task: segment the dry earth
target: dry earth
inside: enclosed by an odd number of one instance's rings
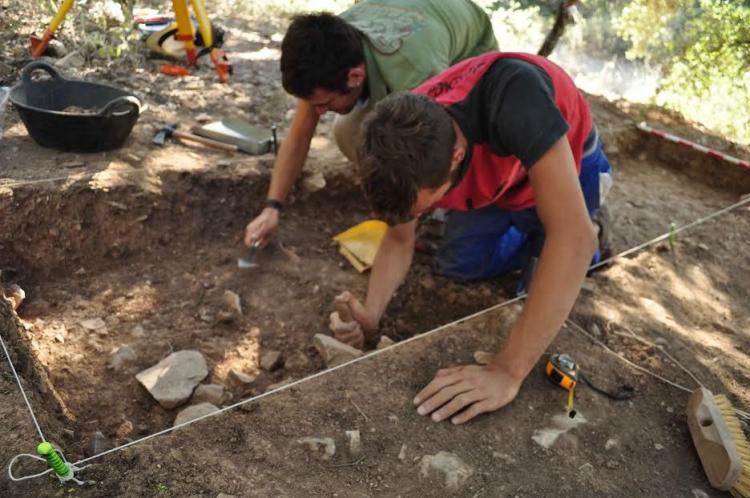
[[[241,231],[264,198],[274,157],[229,156],[187,143],[150,144],[160,123],[180,121],[189,126],[205,113],[211,118],[242,117],[266,128],[275,122],[283,133],[293,103],[277,83],[278,32],[283,32],[284,19],[263,20],[238,17],[232,21],[227,49],[236,69],[231,85],[220,85],[208,68],[184,80],[158,75],[154,60],[141,67],[93,62],[77,71],[88,79],[106,81],[141,94],[149,105],[123,149],[103,154],[66,154],[38,147],[27,135],[15,112],[9,109],[0,148],[0,260],[3,284],[18,283],[28,294],[16,317],[2,302],[0,328],[45,435],[75,461],[110,446],[128,443],[171,426],[179,409],[165,410],[136,382],[135,375],[175,350],[199,350],[208,362],[209,382],[225,386],[224,406],[267,392],[269,386],[321,372],[325,366],[310,341],[315,333],[325,333],[333,296],[346,288],[363,295],[367,279],[345,264],[330,238],[367,216],[350,167],[327,138],[330,117],[325,120],[308,161],[305,174],[323,173],[327,186],[313,193],[298,185],[276,246],[260,254],[260,269],[238,271]],[[546,449],[533,438],[564,412],[564,393],[533,372],[512,405],[463,427],[432,423],[416,415],[410,400],[438,368],[472,361],[473,351],[497,349],[517,309],[514,305],[497,309],[184,428],[97,459],[81,475],[89,484],[62,486],[48,476],[18,484],[0,477],[1,496],[340,496],[446,496],[445,479],[420,476],[421,456],[453,452],[472,470],[456,496],[705,496],[722,496],[709,487],[691,444],[684,412],[687,394],[629,367],[568,325],[548,351],[571,353],[594,380],[610,388],[634,385],[636,397],[616,403],[582,386],[576,402],[583,422]],[[680,234],[673,247],[664,241],[589,276],[571,318],[619,355],[691,389],[696,383],[666,356],[668,352],[705,384],[747,411],[750,407],[750,257],[747,253],[750,213],[747,205]],[[741,156],[749,153],[658,109],[590,98],[617,177],[611,200],[615,247],[621,251],[664,233],[672,222],[681,226],[733,203],[750,191],[750,173],[635,131],[631,122],[644,119]],[[408,278],[389,308],[381,331],[398,342],[510,299],[514,278],[463,286],[432,274],[430,256],[420,254]],[[6,361],[0,362],[0,461],[4,466],[18,453],[33,452],[38,437]],[[322,460],[296,442],[307,437],[332,437],[337,449],[331,460]],[[227,322],[219,319],[226,290],[239,294],[244,312]],[[108,367],[114,349],[130,346],[135,356],[115,369]],[[2,54],[11,67],[21,67],[20,36]],[[357,456],[347,450],[346,430],[360,430],[363,451]],[[260,358],[270,350],[281,352],[281,365],[268,371],[260,368]],[[253,383],[241,384],[229,373],[234,370],[257,376]],[[42,468],[26,461],[14,469],[28,475]],[[106,326],[93,332],[80,323],[100,318]]]

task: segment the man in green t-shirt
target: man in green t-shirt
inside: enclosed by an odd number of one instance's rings
[[[338,16],[326,13],[303,15],[294,18],[283,40],[281,60],[282,84],[285,90],[298,98],[294,116],[286,137],[280,148],[273,171],[265,209],[245,227],[245,245],[265,244],[278,227],[280,210],[292,186],[302,170],[319,117],[328,110],[339,114],[334,124],[334,135],[338,146],[349,159],[353,160],[356,148],[359,123],[372,106],[391,92],[409,90],[452,65],[466,58],[497,49],[497,45],[487,13],[469,0],[364,0]]]

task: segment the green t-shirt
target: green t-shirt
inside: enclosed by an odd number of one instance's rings
[[[497,44],[489,18],[481,8],[469,0],[365,0],[339,15],[365,35],[364,48],[368,83],[371,103],[377,102],[391,92],[409,90],[454,64],[466,58],[497,49]]]

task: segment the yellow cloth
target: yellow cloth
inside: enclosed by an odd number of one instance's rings
[[[340,253],[361,273],[372,267],[377,252],[387,229],[387,223],[377,220],[368,220],[357,225],[335,236],[334,240],[340,244]]]

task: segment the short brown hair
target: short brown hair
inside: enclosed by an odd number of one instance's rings
[[[394,93],[379,102],[363,122],[361,143],[358,160],[361,179],[365,195],[376,215],[391,225],[405,222],[411,218],[411,211],[416,201],[418,190],[425,188],[436,189],[449,180],[452,153],[456,138],[450,115],[436,102],[425,96],[407,93]]]
[[[316,88],[346,93],[350,91],[347,84],[349,70],[365,62],[361,33],[354,27],[339,17],[326,12],[310,14],[300,15],[294,17],[282,42],[280,66],[282,77],[282,86],[288,93],[303,99],[309,98]]]

